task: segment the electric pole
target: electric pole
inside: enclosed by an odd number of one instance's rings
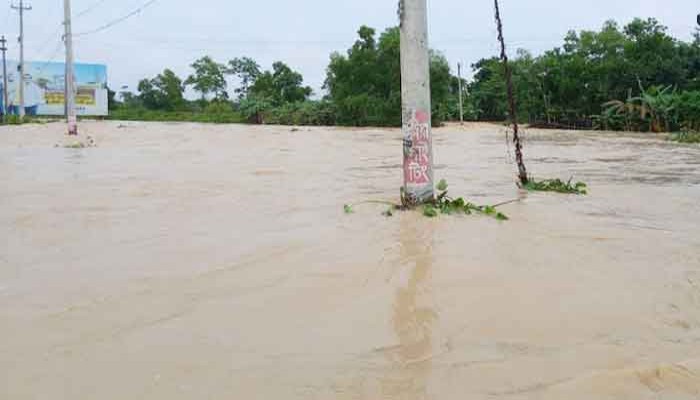
[[[64,17],[65,33],[64,38],[66,54],[65,67],[65,93],[66,115],[68,130],[68,135],[78,135],[77,120],[75,106],[75,100],[76,90],[74,80],[73,49],[72,40],[71,9],[70,0],[64,0]]]
[[[25,114],[25,106],[24,91],[25,87],[24,83],[25,75],[24,50],[24,11],[32,10],[32,6],[24,6],[24,0],[19,0],[19,6],[13,5],[10,7],[19,11],[20,28],[20,32],[18,40],[20,45],[20,56],[19,73],[20,77],[19,82],[19,116],[21,120]]]
[[[2,108],[3,120],[6,120],[7,116],[8,102],[8,81],[7,74],[6,53],[7,49],[6,45],[7,41],[4,35],[0,38],[0,51],[2,51],[2,57],[3,79],[3,94],[2,92],[3,100],[3,106]]]
[[[459,93],[459,104],[460,120],[460,124],[462,124],[463,126],[464,121],[463,100],[462,76],[461,73],[461,63],[458,63],[458,71]]]
[[[404,185],[402,189],[402,204],[408,207],[434,201],[433,156],[431,126],[431,105],[429,51],[427,24],[427,0],[400,0],[399,9],[401,45],[400,43],[401,65],[402,105],[403,158]]]

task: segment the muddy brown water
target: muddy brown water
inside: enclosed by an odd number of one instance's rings
[[[397,130],[302,128],[177,124],[96,122],[82,124],[83,132],[94,137],[99,147],[79,150],[52,147],[63,142],[61,124],[0,128],[0,399],[700,399],[700,147],[676,145],[648,135],[527,131],[525,152],[531,172],[538,177],[574,177],[589,183],[592,193],[587,197],[519,193],[504,131],[493,125],[454,126],[435,130],[436,176],[449,180],[452,192],[484,204],[519,198],[523,201],[502,207],[512,220],[503,223],[484,217],[444,217],[432,220],[411,212],[384,219],[382,206],[361,205],[353,215],[344,215],[343,204],[369,199],[396,200],[401,182],[401,135]]]

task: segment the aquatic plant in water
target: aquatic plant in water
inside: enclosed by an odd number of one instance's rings
[[[87,147],[88,146],[84,143],[80,142],[75,142],[73,143],[64,145],[63,147],[65,148],[72,149],[82,149]]]
[[[448,184],[445,180],[441,180],[437,187],[439,194],[434,202],[423,206],[423,214],[427,217],[433,218],[441,214],[447,215],[460,214],[470,215],[473,214],[480,214],[493,217],[502,221],[508,220],[508,216],[496,210],[496,206],[479,206],[466,201],[462,198],[451,198],[448,194]]]
[[[670,140],[675,142],[689,144],[695,144],[700,143],[700,132],[684,131],[683,132],[679,132],[671,135]]]
[[[588,188],[586,184],[582,182],[577,182],[572,185],[572,179],[566,182],[559,179],[554,179],[539,181],[531,178],[527,184],[522,185],[522,188],[531,191],[553,192],[567,194],[585,195],[588,194]]]
[[[479,206],[466,201],[462,198],[451,198],[448,194],[448,185],[445,180],[441,180],[437,186],[439,193],[435,200],[421,206],[421,210],[423,215],[430,218],[435,218],[442,214],[447,215],[463,214],[465,215],[480,214],[492,217],[498,220],[503,221],[508,220],[507,216],[497,210],[497,206]],[[390,207],[381,214],[386,217],[392,217],[395,211],[405,211],[409,208],[393,203],[384,201],[372,201],[357,202],[355,205],[349,204],[344,204],[344,213],[349,214],[354,213],[354,207],[363,204],[380,204],[387,205]],[[513,201],[500,204],[505,205]]]

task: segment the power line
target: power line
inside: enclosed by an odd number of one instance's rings
[[[108,0],[99,0],[94,3],[78,13],[73,17],[74,20],[83,16],[89,13],[107,1]]]
[[[60,34],[61,32],[61,27],[59,26],[51,35],[47,37],[47,39],[42,42],[42,43],[35,52],[37,55],[41,55],[44,51],[48,49],[49,47],[48,45],[55,41],[58,36],[59,42],[60,45],[62,42]]]
[[[39,56],[42,55],[45,50],[49,49],[49,45],[58,37],[62,44],[62,37],[61,33],[64,28],[64,22],[62,19],[61,22],[44,41],[41,42],[41,45],[37,46],[38,50],[35,51],[35,54]],[[95,9],[100,5],[104,3],[107,0],[99,0],[73,17],[73,20],[90,12]]]
[[[75,34],[72,36],[76,37],[94,34],[100,32],[118,24],[138,14],[145,9],[154,3],[159,0],[150,0],[145,3],[136,9],[125,15],[110,22],[92,30],[87,31]]]
[[[41,65],[40,66],[37,71],[39,74],[43,72],[45,68],[55,61],[56,61],[56,57],[60,54],[61,50],[63,47],[63,42],[59,42],[58,45],[47,59],[47,60],[37,64]]]
[[[12,12],[12,9],[10,8],[8,8],[5,17],[1,26],[7,26],[7,24],[9,20],[10,16]]]
[[[56,40],[62,41],[62,36],[60,35],[63,24],[62,19],[61,22],[56,28],[52,30],[50,35],[46,36],[46,39],[40,42],[37,42],[41,45],[31,46],[33,47],[32,51],[35,58],[39,58],[43,55],[45,51],[50,49],[50,45]],[[53,24],[47,22],[43,25],[50,29]],[[47,30],[43,30],[42,33],[49,31]],[[41,34],[39,37],[43,36],[45,35]],[[53,15],[53,9],[51,14]]]

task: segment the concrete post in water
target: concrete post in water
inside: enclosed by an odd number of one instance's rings
[[[403,162],[404,184],[402,192],[402,202],[404,206],[414,206],[434,200],[433,154],[432,149],[430,75],[428,35],[427,30],[427,0],[400,0],[399,7],[401,42],[401,72],[402,100]]]
[[[3,89],[2,94],[3,103],[2,112],[3,116],[3,120],[7,120],[8,102],[8,81],[7,72],[6,53],[7,49],[6,45],[7,41],[4,35],[0,39],[0,51],[2,51],[2,61],[3,83]]]
[[[75,100],[76,90],[74,82],[74,74],[72,36],[71,9],[70,0],[64,0],[64,15],[65,35],[64,37],[66,53],[65,72],[65,94],[66,116],[68,128],[68,135],[78,135],[77,120],[75,106]]]
[[[461,67],[461,63],[458,63],[458,79],[459,101],[460,124],[464,124],[464,119],[463,98],[463,89],[462,82]]]
[[[25,114],[25,101],[24,97],[25,83],[25,74],[24,51],[24,11],[32,10],[32,6],[25,6],[23,0],[19,0],[19,5],[17,6],[12,5],[12,8],[19,11],[20,34],[18,39],[20,47],[19,82],[19,88],[18,92],[19,96],[19,116],[21,120]]]

